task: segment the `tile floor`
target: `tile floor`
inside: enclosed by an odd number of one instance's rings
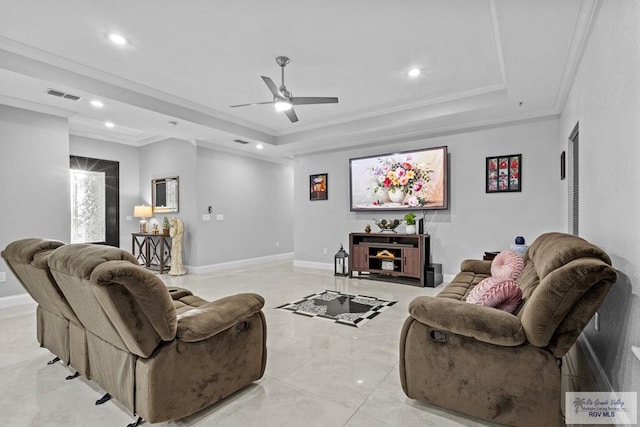
[[[157,425],[191,426],[319,426],[372,427],[395,426],[485,426],[494,424],[465,417],[408,399],[401,390],[398,371],[398,343],[401,326],[407,315],[407,304],[417,295],[436,295],[442,288],[422,288],[391,283],[334,277],[330,271],[296,268],[289,262],[179,277],[161,276],[167,285],[187,287],[195,294],[210,300],[238,292],[257,292],[266,298],[265,311],[268,327],[268,355],[266,373],[260,381],[217,404],[187,418]],[[0,425],[13,427],[28,426],[125,426],[135,418],[114,400],[98,407],[93,404],[103,393],[95,384],[81,377],[70,381],[63,379],[71,372],[60,363],[47,366],[52,354],[38,346],[35,337],[35,304],[0,309]],[[359,328],[293,314],[275,307],[324,289],[374,296],[399,302]],[[564,379],[573,386],[582,382],[577,365],[569,363]]]

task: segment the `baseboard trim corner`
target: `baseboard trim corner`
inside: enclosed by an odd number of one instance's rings
[[[35,303],[31,296],[25,293],[26,294],[21,294],[8,296],[4,297],[0,297],[0,309],[5,308],[11,307],[19,305],[30,304]]]
[[[591,369],[596,385],[601,391],[608,392],[614,392],[613,387],[607,375],[599,361],[595,352],[588,340],[584,335],[579,335],[577,342],[581,346],[584,355],[587,360],[586,361]]]
[[[287,262],[293,260],[293,254],[292,252],[286,253],[262,257],[237,260],[221,263],[202,266],[185,266],[188,273],[198,274],[207,273],[230,269],[237,268],[241,268],[264,264],[276,262]]]

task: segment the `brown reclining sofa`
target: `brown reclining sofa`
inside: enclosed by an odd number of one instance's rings
[[[69,244],[43,239],[25,239],[10,243],[1,255],[37,304],[37,338],[41,344],[81,374],[94,381],[133,413],[153,423],[182,418],[215,403],[261,378],[266,366],[266,326],[262,308],[265,302],[260,295],[249,293],[233,295],[209,302],[182,288],[167,288],[158,276],[140,266],[133,255],[114,247],[85,244]]]
[[[609,290],[616,280],[616,273],[607,254],[599,248],[578,237],[560,233],[546,233],[537,238],[524,255],[524,269],[516,281],[522,292],[522,303],[514,314],[488,307],[466,303],[465,298],[476,285],[491,275],[491,261],[467,260],[462,262],[461,271],[436,297],[419,296],[409,304],[409,315],[402,329],[400,343],[400,373],[402,388],[408,397],[475,417],[510,425],[559,426],[561,421],[561,361],[604,300]]]

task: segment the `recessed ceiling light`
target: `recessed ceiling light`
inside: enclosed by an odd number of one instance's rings
[[[257,144],[256,147],[256,149],[260,150],[263,149],[263,145],[261,144]]]
[[[99,100],[94,100],[90,101],[90,103],[93,107],[100,108],[104,107],[104,103]]]
[[[109,40],[115,44],[120,45],[125,45],[128,43],[127,39],[123,36],[119,34],[115,33],[110,33],[108,36]]]
[[[105,122],[105,127],[110,128],[114,128],[115,126],[116,125],[112,122]]]
[[[420,75],[421,71],[419,68],[413,68],[408,71],[408,75],[411,77],[416,77]]]

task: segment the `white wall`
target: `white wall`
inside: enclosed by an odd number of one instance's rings
[[[348,233],[362,231],[367,223],[377,230],[372,220],[379,212],[349,212],[349,158],[446,145],[450,155],[450,189],[449,210],[426,212],[426,231],[432,236],[432,262],[442,263],[444,274],[457,274],[462,259],[482,257],[483,252],[508,248],[517,235],[522,235],[530,242],[542,232],[564,230],[562,195],[563,182],[559,176],[559,158],[561,150],[558,141],[559,120],[554,118],[527,123],[437,137],[388,146],[304,156],[295,158],[294,189],[295,211],[295,260],[299,263],[333,263],[333,256],[341,244],[348,248]],[[485,157],[522,153],[522,192],[513,193],[485,194]],[[309,174],[328,173],[328,201],[309,201]],[[405,212],[388,212],[384,217],[401,219]],[[325,248],[329,249],[327,255],[323,254]]]
[[[601,1],[598,15],[561,118],[561,140],[564,145],[574,125],[579,121],[580,235],[600,246],[609,253],[619,273],[618,281],[600,311],[601,331],[596,333],[593,322],[584,331],[614,389],[618,391],[636,391],[640,389],[640,362],[631,354],[631,345],[640,346],[640,244],[640,222],[637,217],[640,210],[640,100],[640,2],[632,0]]]
[[[69,143],[67,119],[0,105],[0,180],[3,184],[0,188],[0,249],[4,249],[9,242],[19,239],[30,237],[45,237],[68,242],[70,235]],[[0,271],[7,272],[7,283],[0,284],[0,297],[25,293],[22,287],[9,271],[4,261],[0,259]]]
[[[140,199],[139,168],[139,148],[127,145],[89,138],[71,135],[69,139],[69,152],[73,155],[119,162],[119,196],[120,210],[119,214],[120,232],[120,247],[126,250],[131,251],[131,233],[138,230],[138,219],[127,221],[125,217],[133,215],[133,206],[139,203]]]
[[[232,154],[221,151],[198,147],[197,156],[197,181],[198,185],[197,216],[194,225],[197,229],[198,257],[193,265],[207,266],[239,260],[257,258],[293,252],[293,168],[291,164],[276,163]],[[202,214],[208,214],[207,207],[212,206],[211,221],[203,221]],[[222,215],[223,221],[216,220],[217,215]]]

